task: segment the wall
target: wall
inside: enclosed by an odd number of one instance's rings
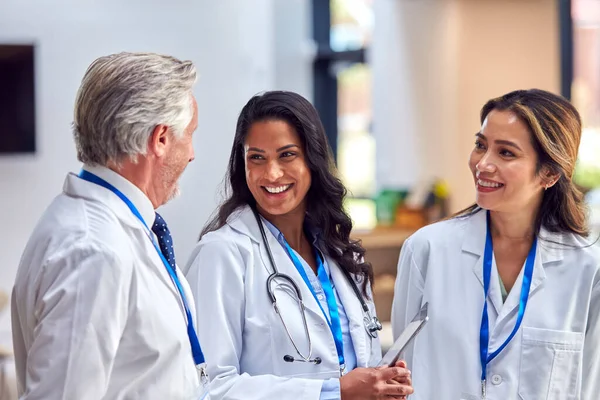
[[[293,0],[296,18],[288,27],[275,25],[276,16],[286,12],[275,0],[175,0],[168,3],[160,0],[130,1],[104,0],[101,5],[71,0],[58,0],[50,3],[37,0],[3,0],[0,4],[0,43],[36,43],[36,100],[38,153],[30,155],[0,156],[0,209],[4,211],[0,233],[0,289],[10,292],[21,253],[36,222],[53,197],[60,193],[66,172],[79,170],[70,129],[75,93],[87,66],[98,56],[119,51],[150,51],[167,53],[196,62],[200,76],[195,92],[199,106],[199,125],[195,138],[196,158],[181,180],[182,196],[160,210],[170,226],[174,237],[179,263],[185,263],[203,225],[218,202],[217,190],[225,171],[238,113],[247,100],[255,93],[277,87],[293,88],[310,96],[310,70],[302,72],[301,63],[307,57],[305,36],[309,34],[309,24],[298,19],[308,15],[308,0]],[[0,345],[10,341],[9,315],[6,311],[0,317]],[[275,65],[296,65],[296,70],[275,72]],[[278,57],[284,47],[287,52]]]
[[[451,208],[457,210],[471,203],[475,191],[466,163],[479,127],[479,110],[486,100],[514,89],[535,87],[559,92],[559,45],[558,6],[554,0],[432,0],[407,1],[379,0],[375,3],[376,27],[372,54],[375,122],[373,131],[377,141],[377,181],[379,187],[406,187],[434,177],[445,178],[453,190]]]

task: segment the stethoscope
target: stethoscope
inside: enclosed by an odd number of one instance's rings
[[[273,272],[269,275],[266,282],[267,286],[267,291],[275,311],[280,319],[287,335],[295,350],[300,358],[296,358],[290,355],[284,355],[283,359],[287,362],[295,362],[293,361],[313,363],[318,366],[323,360],[319,357],[312,357],[312,342],[305,314],[306,310],[301,293],[300,289],[291,277],[278,271],[265,232],[260,216],[255,208],[252,207],[255,217],[257,221]],[[276,279],[283,282],[293,289],[300,308],[304,330],[308,340],[308,355],[303,355],[294,340],[283,318],[276,299],[272,286],[272,284]],[[352,278],[349,272],[342,268],[340,268],[344,274],[362,306],[364,318],[363,321],[365,329],[371,338],[376,338],[378,331],[382,330],[382,325],[377,317],[372,315],[356,283]]]

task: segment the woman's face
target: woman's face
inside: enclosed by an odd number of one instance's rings
[[[246,179],[248,187],[257,203],[259,209],[264,213],[275,216],[284,215],[294,211],[305,212],[305,198],[311,184],[311,174],[306,162],[303,146],[299,136],[293,127],[286,122],[279,120],[268,120],[253,123],[248,132],[244,146]]]
[[[527,126],[519,117],[511,111],[492,110],[482,124],[481,131],[476,134],[475,147],[472,152],[469,161],[469,166],[472,172],[476,189],[476,202],[482,208],[493,211],[514,212],[521,210],[536,209],[542,200],[544,186],[548,183],[542,177],[543,173],[536,173],[536,168],[538,161],[538,156],[531,142],[531,135]]]

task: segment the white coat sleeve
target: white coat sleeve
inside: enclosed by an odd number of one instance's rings
[[[30,350],[26,356],[25,387],[20,389],[22,400],[54,399],[73,400],[85,399],[91,400],[104,398],[120,339],[127,320],[128,288],[131,280],[129,271],[114,253],[95,244],[78,244],[47,260],[43,267],[37,288],[39,294],[35,302],[35,315],[36,323]]]
[[[588,322],[585,334],[583,360],[582,395],[582,400],[588,400],[597,399],[600,392],[600,282],[594,286],[591,295]]]
[[[419,267],[415,261],[413,243],[410,237],[404,243],[401,250],[398,265],[391,315],[392,330],[394,339],[397,339],[402,332],[418,312],[421,307],[424,287],[424,279]],[[407,356],[407,363],[409,357]]]
[[[247,263],[252,262],[250,253],[243,256],[235,242],[205,238],[197,247],[188,265],[187,278],[191,286],[196,303],[199,338],[207,363],[207,369],[210,381],[210,400],[306,399],[318,400],[324,380],[296,378],[287,378],[270,375],[251,376],[246,373],[240,373],[240,358],[242,353],[245,312],[245,291],[244,278]],[[260,289],[264,289],[264,283],[260,282]]]

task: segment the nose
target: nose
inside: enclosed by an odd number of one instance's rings
[[[495,172],[496,168],[491,155],[487,152],[486,152],[479,161],[476,165],[476,170],[479,172]]]
[[[265,171],[265,177],[269,180],[274,182],[283,176],[283,170],[280,165],[278,161],[274,160],[267,164],[267,167]]]

